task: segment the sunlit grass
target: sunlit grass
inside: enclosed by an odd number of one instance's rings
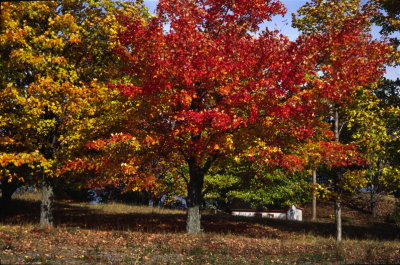
[[[123,203],[112,202],[108,203],[99,203],[95,204],[91,203],[86,203],[69,203],[69,205],[76,207],[88,209],[105,213],[114,214],[133,214],[137,213],[146,214],[184,214],[187,213],[183,210],[153,207],[146,206],[140,205],[134,205]],[[41,201],[41,192],[17,192],[13,195],[13,199],[19,200],[34,201]]]
[[[13,196],[12,198],[18,200],[36,201],[40,201],[41,199],[41,193],[39,192],[16,192]]]
[[[110,202],[112,203],[96,204],[85,203],[77,204],[70,204],[76,206],[84,206],[92,210],[100,211],[105,213],[114,214],[133,214],[137,213],[146,214],[183,214],[186,212],[182,210],[152,207],[136,205],[131,205],[122,203]]]

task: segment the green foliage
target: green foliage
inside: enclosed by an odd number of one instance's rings
[[[272,170],[264,165],[258,165],[254,163],[246,163],[236,164],[234,163],[230,165],[225,165],[218,170],[213,171],[205,177],[205,186],[204,190],[205,198],[212,201],[216,201],[218,205],[226,210],[235,199],[239,199],[243,201],[252,203],[254,207],[265,205],[277,207],[285,207],[293,205],[301,205],[309,199],[309,190],[310,186],[307,177],[305,173],[293,173],[281,170]]]
[[[399,118],[400,110],[398,104],[399,99],[396,88],[392,82],[387,80],[381,85],[376,85],[373,94],[366,90],[360,90],[355,99],[345,110],[344,114],[347,120],[345,131],[357,145],[366,160],[367,164],[362,173],[367,180],[369,185],[375,189],[374,192],[388,192],[395,191],[400,188],[399,162],[400,138],[399,124],[400,120]]]
[[[379,86],[374,89],[374,93],[382,102],[380,103],[389,106],[400,107],[400,77],[396,80],[390,80],[385,78],[382,81],[379,85]]]

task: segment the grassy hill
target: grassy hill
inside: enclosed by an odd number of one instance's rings
[[[319,202],[318,209],[318,220],[314,222],[309,221],[311,213],[309,205],[304,206],[304,222],[295,222],[256,218],[235,217],[225,214],[204,214],[202,218],[204,233],[194,236],[185,235],[185,215],[184,211],[153,208],[114,203],[108,204],[94,204],[60,201],[56,203],[55,220],[56,228],[52,229],[41,228],[36,225],[39,218],[39,195],[26,194],[16,196],[10,213],[0,219],[0,264],[276,264],[349,264],[360,263],[377,264],[400,263],[400,228],[385,222],[386,216],[394,206],[394,199],[386,198],[378,205],[378,218],[374,219],[370,218],[366,195],[348,196],[344,202],[344,242],[338,246],[334,239],[333,203],[327,201]]]

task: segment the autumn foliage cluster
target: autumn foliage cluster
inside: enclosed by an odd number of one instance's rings
[[[147,190],[159,195],[166,190],[166,178],[179,190],[183,184],[188,203],[187,231],[191,233],[200,232],[200,215],[205,177],[211,172],[250,163],[261,165],[267,170],[282,170],[291,174],[313,168],[364,168],[371,163],[354,140],[339,141],[338,115],[346,114],[362,95],[368,97],[381,79],[393,49],[384,41],[374,40],[368,31],[373,13],[370,9],[352,8],[352,14],[335,22],[322,17],[316,26],[304,8],[297,26],[303,33],[294,41],[274,30],[264,27],[263,22],[271,20],[272,16],[286,14],[285,6],[279,0],[221,0],[159,0],[156,16],[150,16],[139,2],[87,1],[69,0],[62,3],[3,3],[0,40],[2,67],[0,97],[0,170],[2,183],[20,182],[39,183],[50,191],[54,183],[79,182],[87,186],[122,185],[125,190]],[[358,174],[341,174],[353,177]]]

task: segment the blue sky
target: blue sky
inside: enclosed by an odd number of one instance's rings
[[[275,16],[273,20],[273,21],[266,23],[265,25],[272,28],[280,30],[283,34],[287,36],[291,39],[293,40],[294,39],[298,36],[299,32],[295,29],[291,27],[291,13],[295,12],[300,7],[306,3],[306,0],[283,0],[282,2],[284,3],[288,11],[285,16],[286,17],[279,16]],[[154,13],[154,11],[156,8],[158,1],[156,0],[145,0],[144,2],[147,7],[148,7],[150,12]]]
[[[287,9],[287,13],[284,17],[280,16],[275,16],[272,21],[265,23],[266,26],[273,29],[277,29],[292,40],[296,39],[299,33],[297,30],[291,27],[291,14],[297,10],[308,1],[306,0],[280,0],[285,5]],[[391,67],[388,67],[386,77],[392,79],[400,78],[400,67],[395,68]],[[158,2],[157,0],[145,0],[144,3],[149,9],[150,13],[154,13]],[[379,34],[378,35],[379,29],[374,26],[372,34],[378,38]]]

